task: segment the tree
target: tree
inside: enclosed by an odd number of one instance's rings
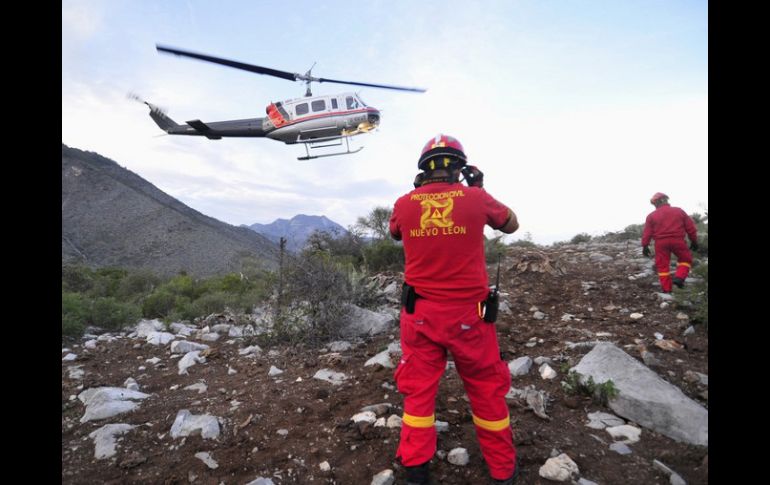
[[[389,223],[392,213],[392,209],[385,207],[376,207],[365,217],[359,217],[356,222],[355,226],[365,232],[371,233],[375,239],[383,240],[390,238],[389,229]]]

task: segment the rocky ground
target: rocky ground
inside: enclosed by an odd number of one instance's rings
[[[172,334],[156,333],[148,321],[135,331],[62,342],[62,483],[347,484],[394,483],[403,482],[404,471],[394,458],[398,441],[402,399],[394,386],[392,363],[398,362],[399,329],[396,321],[374,337],[356,338],[312,351],[298,347],[252,348],[253,338],[236,336],[242,331],[236,320],[212,317],[207,332],[181,325],[172,326]],[[569,368],[577,365],[597,341],[611,342],[704,408],[708,408],[708,334],[703,325],[693,325],[680,307],[660,294],[652,262],[642,256],[637,243],[565,245],[559,248],[509,248],[501,272],[503,303],[497,325],[502,356],[508,363],[525,356],[537,359],[525,374],[513,376],[508,400],[521,469],[519,484],[556,483],[541,476],[540,469],[551,458],[565,453],[578,468],[564,483],[631,484],[708,483],[708,447],[681,442],[625,418],[615,422],[642,430],[638,440],[623,447],[606,430],[588,427],[590,412],[616,413],[586,395],[568,393],[562,386]],[[436,484],[485,484],[489,477],[475,438],[469,406],[459,376],[449,365],[436,402],[436,420],[444,422],[438,436],[438,453],[431,464]],[[449,463],[449,452],[464,447],[468,457],[467,465]],[[543,360],[557,374],[553,379],[540,377]],[[210,346],[195,354],[181,340]],[[180,361],[196,363],[180,375]],[[332,382],[317,377],[340,375],[345,379]],[[672,476],[653,460],[666,465],[677,474]],[[119,390],[88,391],[104,387],[124,388]],[[391,292],[391,312],[397,308]]]

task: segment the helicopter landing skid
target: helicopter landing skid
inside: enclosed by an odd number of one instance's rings
[[[297,159],[302,161],[325,157],[353,154],[360,151],[365,147],[361,147],[355,150],[351,150],[349,144],[349,138],[344,136],[345,140],[347,149],[348,150],[334,153],[315,155],[310,155],[309,148],[315,149],[333,146],[342,146],[342,138],[339,139],[339,143],[335,143],[319,145],[314,145],[313,142],[306,142],[304,143],[306,150],[307,155],[303,157],[298,157]]]

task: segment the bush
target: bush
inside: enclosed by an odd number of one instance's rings
[[[580,233],[576,235],[570,240],[570,244],[574,244],[585,243],[590,242],[592,238],[593,237],[586,233]]]
[[[160,283],[160,278],[151,272],[146,270],[138,270],[130,273],[117,284],[116,297],[124,301],[131,300],[136,300],[150,294]]]
[[[88,291],[92,288],[94,279],[93,271],[89,267],[78,265],[62,265],[62,291],[83,293]]]
[[[119,302],[113,297],[96,298],[92,304],[91,316],[90,320],[92,324],[98,327],[113,330],[118,330],[125,326],[132,325],[140,318],[141,314],[137,306],[129,303],[123,303]]]
[[[485,236],[484,242],[485,260],[487,264],[495,264],[505,256],[506,246],[502,240],[504,234],[500,234],[492,238],[488,239]]]
[[[84,330],[87,325],[90,312],[89,303],[79,294],[71,292],[66,292],[62,291],[62,334],[69,336],[78,337],[82,335]]]
[[[580,394],[590,396],[597,404],[607,405],[609,401],[618,395],[618,391],[612,380],[608,380],[601,384],[596,384],[591,376],[584,380],[582,375],[575,371],[570,371],[563,382],[561,381],[562,388],[569,394]]]
[[[142,315],[146,318],[162,318],[169,314],[174,309],[176,300],[176,296],[166,289],[162,289],[155,292],[145,299],[142,305]]]
[[[393,271],[404,271],[404,259],[403,246],[387,239],[375,241],[363,248],[363,258],[365,262],[367,270],[372,272]]]

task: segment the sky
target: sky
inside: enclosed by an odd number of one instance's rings
[[[400,1],[230,1],[62,0],[62,143],[110,158],[196,210],[233,225],[273,222],[300,214],[323,215],[347,228],[376,207],[391,207],[398,197],[411,190],[421,148],[439,132],[454,136],[463,144],[469,162],[484,172],[485,190],[516,213],[521,227],[504,241],[528,239],[542,245],[567,240],[579,233],[598,235],[641,223],[653,208],[648,201],[656,191],[669,194],[671,204],[691,213],[708,211],[708,2],[692,0],[488,0]],[[303,96],[305,84],[156,52],[156,43],[284,71],[305,73],[312,65],[314,77],[427,88],[423,94],[327,83],[313,85],[313,95],[354,91],[383,114],[378,130],[351,138],[351,148],[365,147],[357,154],[299,162],[305,147],[263,138],[208,138],[166,135],[149,117],[147,106],[128,99],[129,92],[161,107],[178,123],[200,118],[203,122],[262,117],[269,103]]]

